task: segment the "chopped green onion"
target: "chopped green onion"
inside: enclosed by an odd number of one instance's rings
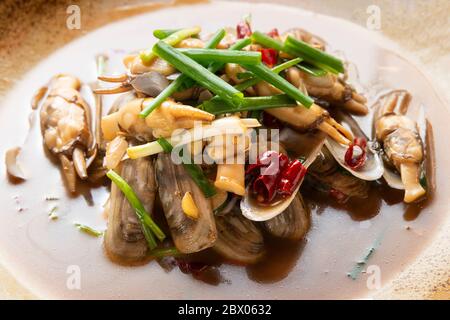
[[[214,187],[206,177],[204,174],[203,170],[197,165],[192,163],[183,163],[183,166],[194,181],[202,191],[206,198],[210,198],[216,194],[216,191]]]
[[[206,177],[203,172],[201,168],[197,165],[192,163],[186,163],[182,162],[185,169],[204,194],[206,198],[211,197],[217,193],[214,187]],[[156,141],[161,145],[165,152],[170,152],[174,149],[171,143],[164,138],[160,138]]]
[[[272,68],[271,70],[276,73],[280,73],[282,71],[298,64],[301,60],[300,58],[297,58],[290,60]],[[257,78],[253,78],[236,85],[235,87],[237,90],[242,91],[256,84],[261,81],[261,80]]]
[[[160,145],[164,151],[164,152],[168,153],[172,151],[173,149],[172,145],[166,139],[161,137],[157,141]]]
[[[154,258],[161,258],[169,256],[178,256],[183,254],[175,247],[171,247],[167,248],[159,248],[152,250],[148,255]]]
[[[164,240],[165,235],[161,229],[157,225],[150,216],[141,202],[133,190],[127,182],[118,174],[114,170],[109,170],[107,173],[108,178],[111,179],[124,194],[130,204],[135,210],[138,217],[140,221],[152,231],[160,241]]]
[[[206,49],[177,49],[181,52],[196,61],[201,63],[208,62],[234,63],[245,64],[256,64],[261,62],[261,52],[247,51],[228,50]]]
[[[159,41],[153,48],[153,52],[160,57],[168,62],[178,70],[184,74],[185,74],[209,90],[222,98],[229,103],[237,106],[242,103],[243,96],[242,92],[238,91],[229,84],[201,65],[172,47],[163,41]]]
[[[253,41],[262,45],[265,47],[274,49],[278,51],[286,51],[284,50],[284,46],[282,42],[275,39],[266,34],[263,33],[259,31],[254,31],[251,37]]]
[[[297,88],[273,71],[263,64],[261,63],[256,65],[244,65],[245,68],[255,74],[259,78],[271,84],[297,101],[303,105],[304,107],[308,108],[315,102],[311,98],[305,95]]]
[[[221,114],[247,111],[262,110],[274,108],[287,107],[293,107],[297,106],[296,101],[291,98],[287,95],[283,94],[270,96],[252,97],[248,97],[244,98],[243,103],[238,107],[234,107],[229,105],[225,102],[219,97],[215,97],[207,101],[203,102],[204,103],[198,107],[208,112],[216,115]]]
[[[176,32],[180,31],[182,29],[158,29],[153,31],[153,35],[160,40],[166,38]]]
[[[187,84],[187,81],[191,83],[191,79],[188,76],[181,74],[178,78],[173,81],[156,97],[151,101],[139,115],[142,119],[146,117],[166,100],[181,88]],[[218,45],[225,35],[226,33],[225,29],[220,29],[215,33],[205,46],[205,48],[214,48]]]
[[[262,45],[266,47],[271,48],[288,53],[289,55],[296,56],[300,56],[301,58],[305,58],[297,51],[279,41],[265,34],[258,31],[255,31],[252,35],[252,39],[253,41]],[[298,65],[299,69],[314,76],[322,76],[328,72],[317,66],[315,67],[308,64],[302,63]]]
[[[237,73],[237,78],[240,80],[245,80],[253,77],[253,74],[251,72],[247,71],[243,72],[241,72]]]
[[[276,66],[272,68],[272,71],[276,73],[279,73],[284,70],[294,66],[301,62],[302,61],[301,58],[295,58],[291,60],[289,60]]]
[[[316,77],[318,77],[325,76],[327,73],[327,71],[322,69],[318,67],[305,62],[303,62],[295,66],[304,72]]]
[[[74,223],[75,226],[81,231],[87,234],[95,237],[99,237],[103,235],[104,233],[105,232],[98,231],[88,226],[78,223]]]
[[[285,42],[285,47],[290,51],[294,52],[296,56],[301,56],[304,60],[321,68],[324,68],[329,71],[335,73],[344,73],[345,71],[344,66],[342,60],[339,59],[323,51],[319,50],[300,40],[296,39],[292,36],[288,36]]]
[[[241,50],[252,43],[250,38],[245,38],[237,41],[227,49],[230,50],[237,50],[235,51]],[[210,72],[215,73],[223,68],[225,64],[220,62],[214,62],[216,63],[211,63],[207,70],[212,71]]]
[[[199,33],[200,33],[201,29],[200,27],[194,27],[192,28],[188,28],[179,30],[171,34],[166,38],[162,40],[159,40],[169,45],[173,46],[177,44],[183,40]],[[149,64],[156,56],[154,52],[153,53],[153,48],[149,49],[146,49],[140,53],[140,57],[143,63],[145,64]]]
[[[132,146],[127,149],[127,154],[131,159],[135,159],[148,156],[162,152],[164,150],[161,146],[157,141],[153,141],[140,145]]]
[[[49,214],[48,212],[49,219],[53,220],[57,220],[58,218],[58,216],[56,212],[57,212],[58,208],[59,207],[55,206],[50,210]]]

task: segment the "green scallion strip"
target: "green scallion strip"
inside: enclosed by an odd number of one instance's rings
[[[243,103],[238,107],[234,107],[229,105],[225,102],[219,97],[215,97],[209,100],[204,102],[198,107],[203,110],[216,115],[220,114],[229,113],[248,111],[262,110],[274,108],[287,107],[293,107],[297,106],[296,101],[292,99],[292,98],[285,94],[280,94],[278,95],[269,96],[253,97],[248,97],[244,98]]]
[[[229,84],[201,65],[172,47],[163,41],[159,41],[153,48],[153,52],[161,58],[165,60],[178,70],[196,81],[201,85],[231,104],[237,106],[238,106],[242,103],[243,93],[235,89]]]
[[[194,28],[189,28],[178,30],[178,31],[171,34],[167,37],[162,40],[159,40],[171,46],[173,46],[177,44],[183,40],[199,33],[200,33],[201,29],[200,27],[192,27]],[[152,47],[151,49],[147,49],[143,51],[140,53],[140,57],[143,63],[145,64],[149,64],[156,56],[154,52]]]
[[[258,31],[255,31],[252,35],[252,40],[257,43],[269,48],[272,48],[276,50],[285,52],[290,55],[299,57],[304,58],[300,53],[279,41],[265,34]],[[322,76],[328,72],[317,66],[315,67],[308,64],[302,63],[298,65],[299,69],[305,72],[314,76]]]
[[[306,61],[319,67],[335,73],[344,73],[345,71],[344,66],[342,60],[339,59],[323,51],[319,50],[300,40],[296,39],[292,36],[288,36],[285,42],[285,48],[286,48],[302,58]]]
[[[305,95],[297,88],[290,83],[285,79],[274,72],[266,66],[261,63],[256,65],[244,65],[245,68],[254,74],[259,78],[271,84],[286,94],[300,103],[307,108],[308,108],[314,103],[313,99]]]
[[[103,235],[104,233],[105,232],[98,231],[86,225],[85,225],[78,223],[74,223],[75,226],[81,231],[87,234],[95,237],[99,237]]]
[[[237,78],[240,80],[246,80],[252,78],[253,78],[253,74],[250,72],[248,71],[244,71],[246,72],[241,72],[237,73]]]
[[[283,43],[271,37],[270,36],[259,31],[254,31],[251,37],[253,42],[259,43],[265,47],[274,49],[278,51],[282,51],[286,52]]]
[[[157,141],[160,145],[164,151],[164,152],[169,153],[173,150],[173,148],[169,141],[168,141],[164,138],[160,137]]]
[[[167,248],[159,248],[152,250],[149,254],[150,257],[157,258],[161,258],[169,256],[178,256],[183,254],[175,247],[169,247]]]
[[[237,41],[227,49],[230,50],[235,50],[237,51],[242,49],[251,44],[251,39],[249,38],[245,38]],[[213,73],[215,73],[220,70],[224,67],[225,63],[219,62],[213,62],[208,66],[208,70]],[[193,79],[189,78],[186,82],[185,81],[186,85],[182,87],[185,89],[192,87],[195,83],[196,82]]]
[[[298,63],[302,60],[300,58],[296,58],[291,60],[290,60],[283,63],[272,68],[271,70],[277,74],[284,70],[299,64]],[[253,78],[236,85],[235,87],[237,90],[242,91],[256,84],[261,81],[261,80],[257,78]]]
[[[206,177],[203,172],[203,171],[198,165],[191,163],[186,163],[182,162],[185,169],[204,194],[206,198],[211,197],[217,193],[214,187]],[[173,148],[170,142],[163,138],[159,138],[157,141],[161,146],[165,152],[172,152]]]
[[[326,75],[327,73],[327,71],[320,68],[312,65],[308,63],[304,62],[300,63],[299,63],[296,67],[306,73],[316,77],[320,77]]]
[[[114,170],[109,170],[107,173],[108,178],[111,179],[124,194],[127,199],[132,207],[134,208],[139,219],[142,222],[155,234],[157,238],[161,241],[165,239],[165,235],[161,229],[157,225],[150,216],[141,202],[133,190],[127,182],[118,174]]]
[[[261,52],[249,51],[226,50],[208,49],[178,49],[178,50],[192,59],[200,63],[211,62],[231,63],[248,64],[256,64],[261,62]]]
[[[160,40],[164,39],[176,32],[180,31],[182,29],[158,29],[153,31],[153,35]]]
[[[190,82],[191,80],[188,76],[181,74],[178,78],[173,81],[156,97],[151,101],[139,115],[142,119],[146,117],[166,100],[176,92],[182,87],[185,86],[188,81]],[[216,48],[227,32],[223,29],[221,29],[216,32],[206,44],[205,47],[211,49]]]
[[[237,50],[235,51],[241,50],[252,43],[250,38],[245,38],[237,41],[227,49],[230,50]],[[211,63],[207,70],[212,71],[210,72],[215,73],[223,68],[225,64],[220,62],[214,62],[216,63]]]
[[[194,181],[199,187],[202,191],[206,198],[210,198],[216,194],[216,191],[214,187],[206,177],[204,174],[203,170],[197,165],[192,163],[183,163],[183,165],[185,169]]]

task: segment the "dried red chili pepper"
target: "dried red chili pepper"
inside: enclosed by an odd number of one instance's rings
[[[287,155],[271,150],[265,152],[257,159],[257,163],[249,165],[246,171],[246,175],[250,176],[251,190],[256,196],[258,201],[264,203],[268,203],[272,201],[277,194],[278,185],[281,178],[281,173],[285,170],[289,163]]]
[[[274,28],[268,32],[267,35],[273,38],[279,37],[279,32],[277,28]]]
[[[281,153],[271,150],[270,150],[263,153],[257,160],[255,164],[251,164],[247,167],[246,174],[247,175],[257,176],[262,175],[271,175],[276,172],[284,169],[289,162],[289,160],[287,156]]]
[[[272,48],[262,48],[261,50],[260,48],[262,62],[268,66],[270,68],[271,68],[276,65],[278,56],[278,51]]]
[[[280,174],[275,174],[273,175],[261,175],[255,179],[252,185],[252,190],[255,195],[258,202],[265,203],[271,203],[277,194],[277,189],[278,183],[280,179]]]
[[[279,194],[285,197],[292,195],[304,177],[307,170],[300,160],[295,160],[290,162],[286,169],[282,172],[280,181],[277,190]]]
[[[251,27],[248,21],[244,20],[237,24],[236,28],[237,38],[240,39],[242,39],[251,36],[252,32]]]
[[[358,170],[360,168],[365,164],[366,158],[366,150],[367,142],[365,138],[355,138],[353,143],[349,145],[349,146],[345,154],[344,160],[347,165],[354,170]],[[361,150],[361,154],[356,156],[354,156],[354,151],[355,147],[357,147]]]

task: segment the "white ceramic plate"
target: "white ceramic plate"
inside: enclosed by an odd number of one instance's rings
[[[365,273],[356,282],[345,276],[380,234],[384,234],[382,243],[368,263],[381,269],[381,287],[386,285],[414,260],[434,238],[444,223],[449,194],[448,169],[439,167],[440,163],[450,163],[447,140],[449,113],[427,80],[413,65],[385,48],[395,48],[392,44],[369,31],[345,21],[283,6],[258,4],[213,2],[209,4],[176,7],[148,13],[110,24],[86,35],[55,52],[27,73],[6,97],[0,110],[1,154],[9,147],[22,144],[28,131],[29,102],[34,91],[54,74],[62,72],[72,73],[87,82],[94,80],[93,58],[97,53],[110,49],[135,50],[152,44],[151,32],[155,28],[173,28],[200,24],[205,32],[213,32],[218,28],[235,25],[247,12],[252,14],[254,29],[266,31],[276,27],[281,31],[294,27],[302,27],[325,38],[333,49],[345,52],[345,56],[358,67],[361,83],[370,95],[385,87],[409,89],[412,93],[416,103],[424,103],[436,136],[437,190],[434,201],[414,220],[408,221],[408,214],[403,214],[403,204],[380,203],[380,213],[371,219],[359,221],[353,216],[332,208],[313,215],[313,229],[309,232],[307,245],[292,246],[291,253],[295,259],[284,261],[286,273],[269,280],[261,280],[257,271],[234,266],[221,267],[221,276],[228,281],[215,286],[202,283],[176,270],[166,273],[155,263],[139,267],[124,267],[113,264],[103,254],[102,241],[78,232],[72,224],[76,221],[101,229],[106,228],[101,206],[107,198],[102,188],[91,191],[95,203],[89,207],[83,197],[69,198],[62,187],[59,171],[55,168],[48,174],[49,161],[44,154],[37,126],[32,127],[34,132],[27,141],[22,164],[29,178],[24,184],[9,184],[3,175],[0,187],[0,200],[2,205],[0,225],[0,255],[2,263],[22,285],[38,297],[47,298],[103,299],[116,298],[173,299],[222,298],[267,299],[296,298],[361,298],[375,294],[379,288],[367,287]],[[54,205],[58,206],[58,221],[50,221],[47,214]],[[72,276],[79,271],[81,276],[80,288],[74,288]],[[60,197],[59,201],[45,201],[48,196]],[[3,161],[0,170],[4,172]]]

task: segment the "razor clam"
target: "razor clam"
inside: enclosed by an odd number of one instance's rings
[[[156,175],[158,183],[159,193],[166,219],[170,228],[174,243],[178,250],[184,253],[192,253],[200,251],[213,246],[217,237],[217,232],[212,207],[211,201],[207,199],[199,188],[186,171],[182,164],[176,164],[172,161],[170,153],[160,153],[156,161]],[[191,218],[184,213],[181,205],[182,199],[186,192],[190,192],[198,209],[199,215],[197,218]]]
[[[335,195],[342,195],[346,197],[339,200],[344,201],[350,197],[368,198],[369,183],[350,174],[343,170],[327,148],[323,147],[320,154],[308,170],[307,182],[315,188],[328,193],[334,191],[339,193]]]
[[[247,218],[253,221],[266,221],[272,219],[286,210],[294,199],[299,189],[302,182],[300,182],[299,185],[292,195],[273,204],[269,205],[263,205],[253,198],[247,188],[245,195],[239,204],[243,215]],[[325,135],[321,132],[301,134],[291,129],[287,129],[287,133],[283,139],[283,132],[280,133],[280,141],[286,148],[289,152],[289,146],[292,142],[293,137],[298,138],[295,143],[296,146],[301,146],[302,148],[296,150],[295,155],[297,157],[303,157],[305,160],[303,164],[307,169],[316,158],[320,151],[325,141]],[[302,140],[306,143],[301,143]]]
[[[293,240],[301,240],[306,234],[310,227],[310,211],[299,192],[297,195],[285,211],[279,215],[263,223],[266,230],[271,234],[277,237],[285,238]]]
[[[53,77],[50,82],[48,94],[45,99],[42,107],[40,111],[40,118],[41,130],[45,146],[50,152],[58,157],[70,191],[75,193],[76,185],[76,176],[84,180],[88,178],[87,169],[96,157],[97,149],[91,126],[91,112],[90,108],[81,94],[82,87],[80,81],[75,77],[63,74],[60,74]]]
[[[332,139],[327,138],[325,142],[326,147],[331,153],[338,163],[342,167],[356,177],[363,180],[371,181],[376,180],[382,177],[384,170],[383,163],[379,153],[374,150],[371,143],[369,142],[366,148],[366,159],[364,165],[356,170],[349,167],[345,160],[345,155],[349,146],[343,145]],[[352,116],[342,111],[337,111],[335,116],[336,120],[349,129],[353,133],[355,137],[364,138],[368,141],[367,137]]]
[[[235,210],[227,215],[216,217],[216,224],[218,233],[218,237],[213,249],[215,251],[230,261],[241,264],[253,264],[260,260],[264,254],[264,240],[261,232],[252,221],[248,220],[239,213],[237,207]]]
[[[411,96],[406,90],[395,90],[381,97],[375,106],[374,125],[375,137],[382,147],[385,168],[383,176],[390,187],[398,189],[405,190],[404,201],[408,203],[415,201],[425,196],[426,191],[419,181],[424,174],[424,168],[426,156],[424,148],[424,144],[426,141],[426,120],[424,110],[422,106],[417,110],[415,116],[409,108]]]
[[[148,247],[147,243],[142,231],[141,225],[134,210],[124,195],[116,185],[112,182],[108,218],[108,224],[106,234],[104,240],[104,247],[109,257],[114,260],[125,263],[134,263],[142,261],[146,258]],[[120,174],[129,184],[143,204],[147,212],[152,212],[154,204],[156,189],[155,173],[151,159],[147,158],[140,158],[135,160],[124,160],[121,164]]]

